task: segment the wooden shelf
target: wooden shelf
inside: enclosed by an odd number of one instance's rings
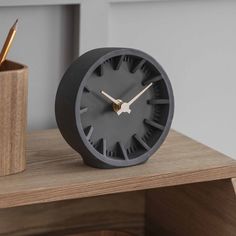
[[[163,187],[214,180],[230,178],[236,176],[236,162],[222,154],[194,141],[187,137],[174,131],[171,131],[166,141],[155,155],[145,164],[133,167],[120,169],[104,170],[92,168],[84,165],[78,153],[71,149],[63,139],[58,130],[45,130],[47,131],[34,132],[28,135],[27,154],[27,170],[19,174],[0,178],[0,208],[5,208],[40,203],[50,202],[68,199],[82,198],[115,193]]]
[[[175,131],[171,131],[166,141],[155,155],[146,163],[142,165],[128,168],[105,170],[92,168],[84,165],[78,153],[68,146],[61,136],[58,130],[47,130],[29,134],[27,144],[27,170],[19,174],[0,178],[0,236],[9,235],[13,236],[26,235],[101,235],[100,230],[122,232],[137,236],[154,236],[158,235],[167,236],[171,235],[182,236],[197,236],[201,235],[208,236],[228,236],[235,235],[236,229],[236,203],[235,199],[236,179],[236,161],[229,158]]]

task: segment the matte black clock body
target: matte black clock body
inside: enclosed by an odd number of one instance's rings
[[[131,166],[143,163],[160,147],[167,135],[170,128],[174,109],[174,100],[171,85],[167,75],[160,65],[150,56],[145,53],[135,49],[117,48],[100,48],[89,51],[74,61],[64,75],[59,85],[56,97],[55,110],[57,123],[61,133],[70,146],[80,153],[85,163],[91,166],[101,168],[111,168]]]

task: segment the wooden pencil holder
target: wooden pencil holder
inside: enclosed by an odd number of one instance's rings
[[[28,80],[28,69],[26,66],[10,61],[5,61],[0,68],[0,176],[4,176],[20,172],[24,170],[26,165],[25,151],[26,139],[27,108]]]

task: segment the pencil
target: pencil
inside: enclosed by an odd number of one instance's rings
[[[18,18],[10,29],[4,44],[0,54],[0,65],[4,62],[11,46],[16,33],[17,28]]]

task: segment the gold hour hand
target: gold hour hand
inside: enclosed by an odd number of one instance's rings
[[[128,102],[128,104],[129,106],[139,98],[148,88],[152,86],[152,83],[151,83],[147,86],[140,92]]]
[[[112,102],[117,105],[119,105],[119,101],[116,99],[115,99],[105,92],[103,91],[101,91],[101,94],[105,96],[106,98]]]

